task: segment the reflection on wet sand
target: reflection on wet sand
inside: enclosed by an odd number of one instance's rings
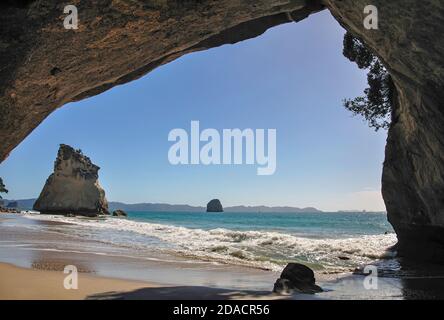
[[[278,275],[274,272],[222,264],[216,264],[203,261],[191,261],[155,252],[132,252],[127,248],[114,246],[89,239],[76,237],[69,225],[58,222],[41,221],[28,219],[15,215],[4,215],[0,221],[0,261],[23,267],[32,269],[32,277],[40,272],[50,278],[64,278],[63,270],[66,265],[74,265],[91,286],[91,291],[85,291],[85,296],[75,296],[93,299],[148,299],[156,296],[160,299],[170,299],[185,294],[198,298],[227,299],[247,297],[256,298],[271,297],[271,290]],[[321,276],[316,279],[325,291],[315,296],[296,295],[287,298],[300,299],[444,299],[444,267],[412,262],[401,259],[387,259],[373,262],[378,268],[378,288],[370,291],[364,287],[365,276],[357,270],[354,274],[333,275],[323,278]],[[114,282],[108,286],[109,280],[104,277],[137,281],[119,290],[120,281]],[[94,288],[95,279],[102,279],[103,288]],[[4,275],[0,275],[0,283],[11,282]],[[144,283],[153,283],[150,287],[144,287]],[[29,288],[29,293],[39,288]],[[19,270],[23,274],[28,275],[25,270]],[[112,292],[104,289],[113,287]]]

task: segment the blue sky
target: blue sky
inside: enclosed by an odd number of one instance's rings
[[[224,205],[270,205],[313,206],[325,210],[354,209],[385,210],[380,193],[380,183],[386,131],[374,132],[359,118],[354,117],[342,107],[342,99],[361,95],[366,85],[366,74],[342,56],[342,40],[344,31],[325,10],[301,22],[276,27],[257,38],[242,42],[188,55],[155,70],[141,79],[112,89],[98,96],[67,105],[51,114],[26,140],[22,142],[0,166],[0,174],[10,191],[6,198],[13,199],[37,197],[52,170],[59,143],[65,143],[81,149],[100,167],[100,182],[106,192],[108,200],[129,202],[159,202],[204,205],[212,198],[219,198]],[[227,128],[275,128],[277,132],[277,172],[270,176],[256,176],[256,167],[251,165],[187,166],[173,166],[168,161],[168,150],[173,143],[167,140],[170,129],[183,128],[189,131],[191,120],[199,120],[201,128],[214,128],[220,130]]]

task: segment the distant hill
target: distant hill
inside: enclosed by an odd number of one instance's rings
[[[322,211],[313,207],[308,207],[302,208],[283,206],[276,206],[272,207],[266,206],[231,206],[233,207],[228,207],[224,208],[225,213],[226,212],[261,212],[268,213],[266,212],[281,213],[298,213],[311,212],[309,213],[318,212],[322,212]]]
[[[179,205],[165,204],[160,203],[156,204],[152,203],[147,203],[127,204],[119,202],[109,202],[109,207],[112,212],[112,210],[121,209],[127,211],[146,211],[169,212],[206,212],[206,208],[202,206]],[[323,212],[313,207],[302,208],[281,206],[277,207],[259,206],[233,206],[231,207],[225,207],[223,212],[238,212],[242,213],[247,212],[287,212],[291,213],[314,212]]]
[[[206,212],[206,208],[203,206],[194,206],[179,204],[177,205],[161,203],[144,203],[128,204],[121,202],[115,202],[111,201],[109,204],[109,210],[112,211],[119,209],[127,211],[139,211],[162,212]],[[242,213],[251,212],[276,212],[280,213],[285,212],[293,213],[314,212],[323,212],[313,207],[299,208],[295,207],[281,206],[274,207],[264,206],[234,206],[230,207],[224,207],[224,212],[238,212]],[[10,202],[17,201],[19,209],[26,210],[31,210],[36,199],[8,200],[4,198],[4,207]]]
[[[10,202],[17,202],[18,206],[17,208],[19,209],[26,210],[32,210],[33,205],[36,200],[37,199],[30,199],[12,200],[2,199],[4,203],[2,204],[6,207]]]
[[[144,203],[128,204],[120,202],[109,202],[109,210],[112,211],[119,209],[126,211],[141,211],[164,212],[178,212],[176,211],[185,212],[205,212],[207,208],[203,207],[184,205],[176,205],[160,203]]]

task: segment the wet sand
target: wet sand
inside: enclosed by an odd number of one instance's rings
[[[274,295],[268,292],[252,291],[244,291],[198,286],[168,286],[138,281],[123,280],[103,277],[80,273],[78,277],[77,289],[65,289],[64,284],[66,274],[57,271],[35,270],[17,267],[9,264],[0,263],[0,300],[68,300],[91,299],[107,299],[156,300],[169,299],[173,300],[182,299],[190,300],[201,299],[217,300],[234,299],[281,299],[286,297]]]
[[[410,270],[417,270],[417,266],[399,265],[408,276],[401,278],[394,274],[379,275],[377,289],[368,289],[364,287],[365,276],[356,274],[316,275],[317,282],[326,291],[315,295],[278,296],[271,293],[274,282],[279,275],[275,272],[225,264],[217,264],[204,261],[190,260],[179,257],[146,252],[140,256],[128,254],[128,249],[115,247],[93,241],[72,236],[70,232],[60,233],[60,222],[38,221],[11,214],[1,214],[0,219],[0,299],[216,299],[296,299],[300,300],[313,299],[444,299],[444,270],[440,265],[434,270],[427,266],[426,273],[410,272]],[[62,284],[66,276],[63,272],[66,265],[75,265],[79,273],[77,290],[66,290]]]
[[[155,254],[151,256],[136,257],[128,255],[127,249],[123,250],[85,239],[72,238],[69,234],[55,233],[52,227],[64,224],[59,222],[30,220],[18,215],[2,214],[0,218],[0,299],[240,299],[244,298],[267,299],[280,298],[270,294],[272,286],[277,276],[274,272],[228,265],[210,263],[203,261],[191,261],[178,257]],[[67,275],[62,272],[67,265],[74,265],[78,271],[78,290],[66,290],[63,285],[63,281]],[[100,249],[100,253],[92,250],[90,248]],[[79,249],[85,247],[85,252]]]
[[[75,265],[79,271],[105,277],[132,280],[161,283],[167,285],[220,287],[232,289],[269,290],[279,274],[275,272],[231,265],[202,261],[155,252],[134,252],[129,248],[112,246],[108,244],[72,236],[69,230],[60,234],[59,221],[56,225],[52,222],[29,219],[20,216],[2,215],[4,220],[0,220],[0,262],[9,263],[20,267],[44,270],[62,271],[65,265]]]

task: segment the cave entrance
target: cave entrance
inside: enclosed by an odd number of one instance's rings
[[[268,30],[264,35],[253,39],[190,54],[156,69],[141,79],[88,99],[70,104],[52,114],[2,165],[1,173],[7,182],[9,172],[22,172],[21,179],[31,175],[36,182],[33,186],[35,192],[29,191],[22,196],[33,197],[44,182],[59,143],[67,143],[84,150],[94,161],[102,166],[101,179],[110,199],[141,203],[148,194],[153,202],[176,202],[197,204],[199,200],[216,197],[231,199],[227,204],[266,205],[280,205],[318,208],[329,211],[340,210],[384,211],[384,204],[380,192],[380,180],[386,135],[384,131],[374,132],[342,107],[342,99],[361,95],[366,83],[365,74],[341,55],[344,31],[326,10],[298,23],[287,23]],[[170,143],[167,139],[169,131],[174,128],[188,128],[192,120],[199,120],[203,127],[221,130],[228,128],[277,129],[277,161],[276,173],[267,178],[255,176],[255,168],[247,166],[173,166],[166,160]],[[38,147],[40,171],[26,166],[25,157],[37,152]],[[164,181],[173,177],[175,182],[163,182],[161,188],[150,181]],[[188,196],[190,180],[195,188],[192,199]],[[221,184],[209,186],[210,181],[225,181]],[[115,155],[124,155],[125,161]]]
[[[80,149],[101,167],[99,180],[110,203],[146,203],[186,204],[197,208],[216,198],[234,213],[255,210],[257,215],[273,207],[274,214],[291,213],[309,213],[315,216],[300,216],[303,226],[295,229],[311,240],[303,240],[290,233],[290,241],[299,241],[302,246],[291,253],[295,261],[311,262],[319,258],[309,252],[314,241],[321,247],[326,244],[312,239],[326,234],[337,238],[329,244],[330,253],[324,263],[336,266],[337,261],[346,265],[356,263],[362,256],[340,255],[344,245],[340,236],[373,235],[375,241],[360,241],[350,240],[346,244],[365,252],[368,246],[381,255],[396,236],[383,234],[391,228],[383,215],[357,217],[358,211],[385,212],[380,190],[380,181],[386,135],[384,131],[374,132],[362,121],[353,117],[342,105],[342,99],[361,95],[366,85],[366,74],[342,56],[342,41],[345,32],[326,10],[298,23],[286,23],[270,29],[261,36],[234,44],[203,50],[220,44],[217,36],[200,43],[199,51],[185,55],[175,60],[171,57],[144,68],[135,77],[140,76],[155,66],[161,65],[139,80],[107,90],[117,83],[124,83],[132,80],[124,76],[111,83],[98,84],[74,96],[73,100],[92,97],[71,103],[51,114],[11,155],[1,166],[0,175],[19,186],[26,185],[26,190],[15,193],[20,187],[8,186],[14,198],[33,198],[38,194],[52,169],[52,164],[59,144],[64,143]],[[199,121],[203,128],[211,128],[219,132],[232,128],[276,131],[276,167],[272,175],[262,176],[256,174],[256,167],[242,163],[230,165],[172,165],[168,160],[168,151],[171,146],[168,135],[175,128],[188,129],[192,121]],[[272,225],[278,220],[293,226],[293,217],[285,216],[271,222],[258,216],[227,216],[226,222],[213,215],[210,220],[201,219],[195,212],[181,217],[174,222],[177,226],[203,229],[233,228],[229,242],[241,243],[255,230],[264,230],[266,236],[260,244],[269,247],[261,258],[249,247],[233,246],[226,250],[218,246],[197,248],[195,252],[217,254],[240,260],[257,259],[286,259],[285,246],[273,242],[270,226],[286,233],[286,225]],[[281,14],[271,18],[270,25],[278,24],[275,19],[298,20],[296,16]],[[65,68],[57,66],[50,69],[51,77],[61,76]],[[157,223],[167,223],[168,215],[150,216]],[[321,210],[330,213],[331,221],[319,216]],[[84,77],[95,77],[94,70],[87,70]],[[32,157],[33,166],[26,160]]]

